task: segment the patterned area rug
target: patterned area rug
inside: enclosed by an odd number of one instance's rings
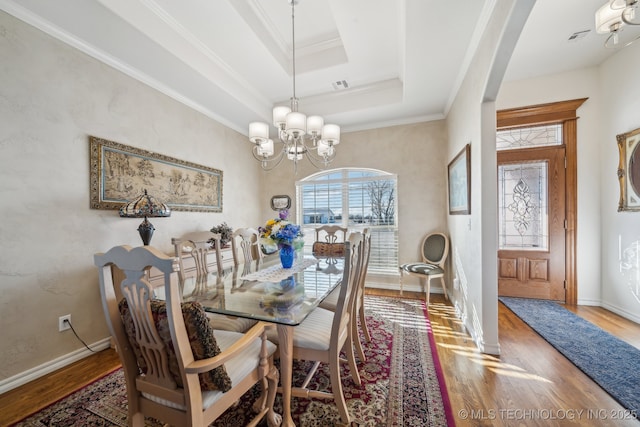
[[[365,311],[372,339],[370,344],[363,340],[366,362],[360,365],[362,386],[358,387],[352,382],[346,363],[342,370],[343,388],[354,426],[453,426],[454,422],[430,326],[423,301],[367,296],[365,302]],[[65,426],[127,426],[127,406],[123,371],[118,370],[17,424],[19,426]],[[334,426],[339,417],[335,404],[330,400],[292,398],[293,419],[297,426]],[[238,405],[228,411],[212,425],[216,427],[245,425],[252,415],[250,407],[259,392],[255,387],[243,397]],[[319,390],[330,390],[328,366],[321,365],[310,386]],[[294,383],[301,384],[312,362],[294,362]],[[282,413],[281,396],[276,397],[276,411]],[[155,427],[163,424],[147,418],[146,426]]]
[[[554,302],[521,298],[502,297],[498,299],[568,359],[621,404],[637,419],[640,414],[640,350],[612,335]]]

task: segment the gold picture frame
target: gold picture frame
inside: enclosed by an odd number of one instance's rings
[[[640,211],[640,128],[616,136],[619,154],[619,164],[617,172],[620,189],[620,195],[618,211]]]
[[[142,194],[144,190],[176,211],[209,212],[222,212],[223,171],[204,166],[92,136],[89,139],[90,163],[90,209],[117,210],[127,202]]]

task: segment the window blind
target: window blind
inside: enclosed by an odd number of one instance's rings
[[[311,245],[315,239],[315,228],[327,224],[339,225],[354,231],[369,228],[371,233],[371,248],[368,272],[376,274],[398,274],[397,191],[397,179],[395,175],[380,171],[365,169],[338,169],[313,175],[296,183],[297,189],[297,221],[302,225],[307,246]]]

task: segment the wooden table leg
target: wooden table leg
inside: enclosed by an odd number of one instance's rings
[[[291,400],[293,352],[293,326],[278,324],[277,328],[279,343],[280,367],[280,378],[282,389],[283,410],[281,427],[296,427],[291,416]]]

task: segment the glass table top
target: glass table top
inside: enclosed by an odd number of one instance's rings
[[[201,278],[185,278],[183,293],[183,301],[196,301],[202,304],[205,311],[295,326],[302,322],[342,280],[343,258],[321,258],[307,257],[296,262],[291,269],[282,269],[279,258],[275,258],[258,264],[254,263],[225,269],[222,276],[218,277],[217,272]],[[164,289],[156,289],[156,297],[163,298],[158,293]]]

